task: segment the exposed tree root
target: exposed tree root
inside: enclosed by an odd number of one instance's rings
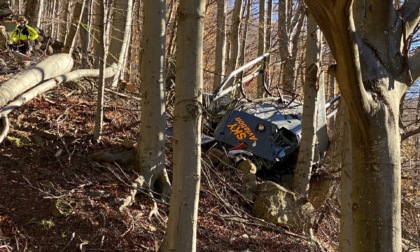
[[[129,194],[126,198],[122,200],[119,210],[122,211],[126,208],[132,205],[135,201],[136,194],[139,192],[146,194],[151,200],[153,207],[149,215],[149,218],[156,217],[159,219],[161,219],[158,212],[158,208],[156,199],[154,195],[159,195],[161,202],[167,202],[169,198],[171,191],[171,186],[169,178],[166,169],[163,169],[161,173],[156,175],[151,171],[145,171],[144,175],[139,175],[135,181],[131,184],[131,188]],[[92,160],[99,162],[118,163],[127,166],[133,166],[134,164],[135,149],[131,150],[117,153],[101,152],[97,152],[91,155]],[[153,176],[156,176],[156,179],[152,179]]]
[[[132,166],[134,161],[134,149],[130,150],[116,153],[102,152],[97,152],[90,155],[91,159],[98,162],[117,163],[127,166]]]
[[[122,211],[126,208],[132,205],[135,201],[135,197],[138,191],[140,191],[147,195],[151,201],[153,205],[148,217],[150,221],[154,216],[162,223],[164,222],[162,217],[160,216],[158,208],[157,201],[153,193],[150,189],[150,187],[146,181],[145,177],[143,175],[139,175],[132,185],[132,189],[130,191],[129,195],[123,200],[121,205],[119,206],[119,210]],[[167,176],[166,169],[158,179],[161,183],[166,180],[167,182],[163,188],[166,188],[162,191],[168,192],[168,185],[170,189],[170,184]],[[162,199],[166,199],[168,195],[162,194]],[[163,176],[165,178],[159,178]]]

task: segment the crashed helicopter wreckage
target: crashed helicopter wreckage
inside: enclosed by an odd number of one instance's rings
[[[249,159],[256,165],[258,170],[262,168],[269,169],[280,164],[290,157],[296,156],[299,148],[301,137],[303,103],[295,97],[273,97],[266,87],[262,87],[270,97],[253,100],[248,99],[242,86],[260,74],[264,76],[265,68],[265,60],[269,56],[268,52],[234,71],[224,79],[220,86],[210,95],[206,95],[210,117],[210,128],[214,128],[212,136],[206,136],[202,139],[203,145],[215,141],[225,149],[222,153],[226,155],[237,164],[244,160]],[[320,89],[318,93],[318,119],[316,155],[319,160],[328,148],[328,138],[326,125],[327,119],[335,114],[335,108],[328,115],[325,111],[339,99],[338,95],[325,104],[324,90]],[[260,65],[260,69],[249,75],[242,77],[243,73],[248,69]],[[235,78],[237,78],[234,85],[228,85]],[[239,98],[235,97],[234,93],[241,93]]]

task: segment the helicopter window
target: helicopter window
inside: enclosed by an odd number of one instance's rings
[[[285,146],[290,146],[295,144],[295,140],[296,138],[294,134],[290,131],[283,128],[282,128],[278,130],[274,132],[274,133],[272,136],[273,143],[278,146],[287,147]]]

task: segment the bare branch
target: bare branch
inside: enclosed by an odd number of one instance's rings
[[[419,128],[406,132],[404,132],[401,136],[401,141],[407,140],[409,138],[415,135],[420,134],[420,126]]]
[[[294,25],[293,24],[292,31],[290,37],[293,42],[293,44],[297,44],[302,26],[305,18],[305,12],[303,7],[300,7],[299,14],[298,14],[295,16],[295,20],[293,21]]]
[[[409,65],[412,76],[412,77],[414,81],[420,77],[420,49],[417,49],[415,53],[409,58]]]

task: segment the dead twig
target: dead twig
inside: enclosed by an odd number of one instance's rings
[[[60,251],[63,252],[61,251],[66,251],[66,250],[70,245],[74,239],[75,237],[75,232],[73,232],[70,239],[67,243]]]

